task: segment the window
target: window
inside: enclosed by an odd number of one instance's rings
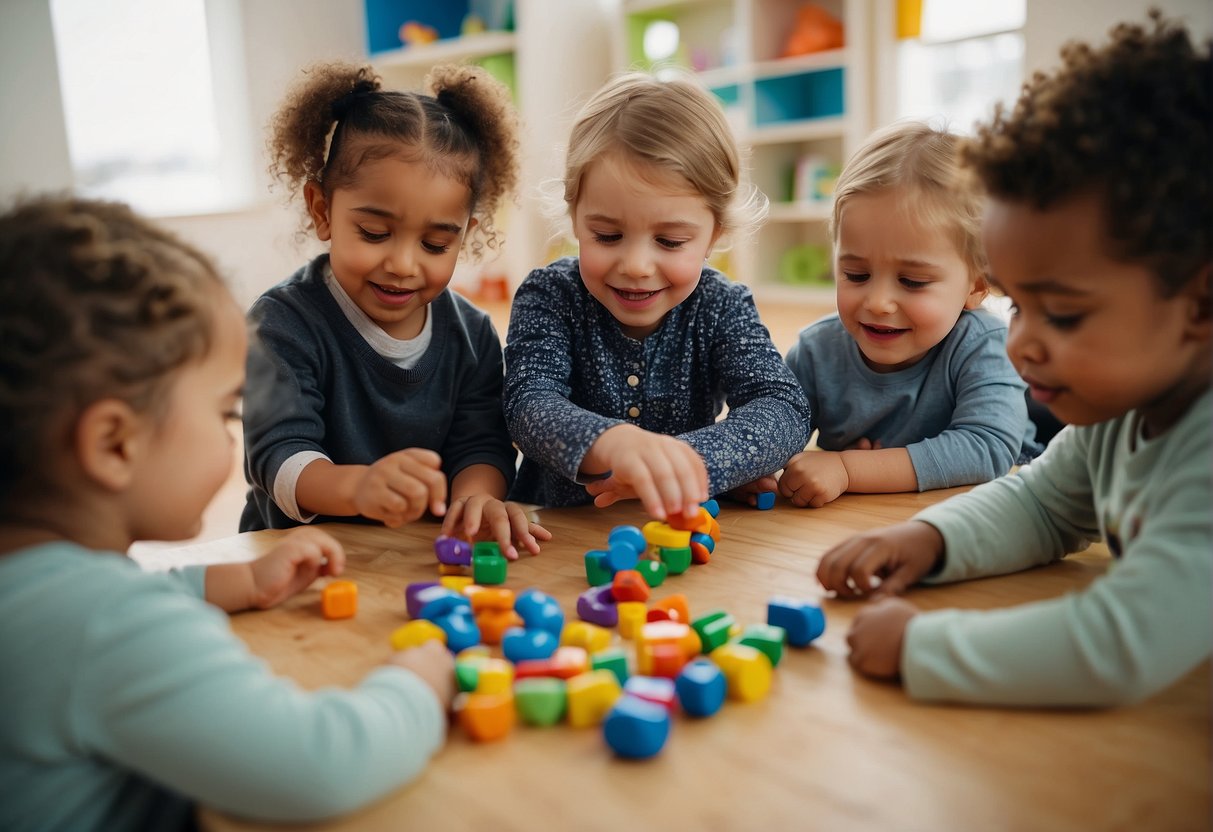
[[[70,156],[77,190],[87,196],[121,200],[152,216],[209,212],[248,203],[248,177],[239,175],[240,154],[225,154],[225,124],[219,120],[212,57],[215,53],[208,33],[208,13],[224,10],[224,4],[206,0],[106,0],[50,0]]]
[[[945,122],[952,130],[971,134],[975,122],[991,117],[995,101],[1013,102],[1017,98],[1023,75],[1024,47],[1022,29],[1025,20],[1026,0],[922,0],[919,37],[899,41],[897,46],[894,112],[892,118],[916,118]]]

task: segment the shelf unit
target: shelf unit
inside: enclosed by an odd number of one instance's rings
[[[459,20],[477,5],[476,0],[365,0],[368,58],[390,88],[418,90],[434,64],[468,62],[479,64],[512,89],[522,123],[520,184],[517,204],[503,206],[494,220],[505,237],[499,256],[486,255],[480,263],[461,262],[452,285],[474,293],[484,278],[505,277],[508,295],[532,269],[545,263],[551,248],[552,233],[536,185],[562,175],[563,155],[556,151],[571,127],[571,104],[598,87],[611,71],[611,54],[600,34],[611,18],[598,0],[490,0],[499,17],[512,19],[513,30],[460,35]],[[434,26],[441,38],[430,43],[400,46],[396,30],[407,20]]]
[[[794,299],[833,304],[831,279],[804,284],[781,278],[781,263],[788,251],[806,244],[829,248],[828,221],[832,209],[829,197],[793,199],[793,181],[798,162],[815,157],[837,171],[871,129],[869,77],[872,0],[819,0],[816,4],[843,22],[845,42],[842,47],[787,58],[780,56],[805,0],[621,0],[613,47],[615,69],[640,69],[659,72],[668,64],[691,70],[721,100],[740,144],[748,154],[748,176],[770,199],[771,209],[767,222],[751,239],[735,240],[727,265],[733,277],[749,284],[757,296],[779,301]],[[678,47],[670,57],[653,61],[643,47],[646,32],[655,33],[654,24],[665,28],[668,46],[669,23],[677,27]]]

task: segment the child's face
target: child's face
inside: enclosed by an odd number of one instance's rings
[[[835,248],[836,300],[840,319],[857,343],[867,366],[878,372],[892,372],[914,365],[949,334],[963,310],[978,307],[985,295],[985,286],[972,276],[953,239],[944,229],[916,221],[913,206],[901,192],[895,190],[849,197],[841,209]]]
[[[448,284],[454,271],[464,236],[471,226],[468,188],[458,181],[431,170],[422,162],[389,157],[365,163],[359,168],[357,181],[350,187],[336,189],[327,202],[316,186],[308,184],[307,203],[320,240],[330,241],[330,260],[335,279],[362,311],[394,339],[409,339],[418,336],[425,322],[425,308]]]
[[[244,315],[227,293],[215,292],[221,299],[216,310],[216,330],[213,344],[207,357],[184,367],[170,389],[166,409],[158,415],[147,415],[145,449],[131,478],[128,500],[132,539],[177,540],[194,536],[200,530],[203,511],[230,474],[235,440],[229,428],[237,410],[244,379],[248,339]]]
[[[1015,306],[1008,333],[1008,353],[1015,367],[1029,385],[1031,395],[1067,424],[1090,425],[1140,409],[1149,431],[1158,432],[1167,428],[1208,385],[1208,343],[1199,333],[1200,314],[1189,290],[1167,299],[1148,268],[1115,260],[1107,252],[1099,201],[1093,195],[1070,199],[1041,212],[1024,203],[991,200],[984,215],[983,233],[993,281],[1008,295]]]
[[[688,297],[697,286],[705,260],[719,235],[714,216],[702,196],[671,174],[609,154],[589,165],[583,176],[579,198],[573,210],[574,233],[580,243],[580,273],[587,290],[613,314],[625,334],[639,341],[657,329],[667,313]]]

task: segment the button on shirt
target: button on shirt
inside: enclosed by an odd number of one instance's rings
[[[531,273],[518,289],[512,308],[506,348],[505,413],[512,437],[525,455],[510,498],[547,506],[588,504],[592,498],[574,480],[591,445],[608,427],[628,423],[687,441],[705,461],[711,494],[719,494],[778,470],[808,443],[809,406],[802,390],[776,350],[755,309],[749,289],[706,267],[693,294],[668,313],[657,330],[640,342],[623,335],[615,318],[583,287],[576,258],[564,258]],[[727,403],[728,418],[716,421]]]

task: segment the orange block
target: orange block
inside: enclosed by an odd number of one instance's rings
[[[480,630],[482,643],[489,645],[500,645],[502,641],[505,631],[513,627],[523,626],[523,619],[512,609],[504,609],[485,608],[475,615],[476,623]]]
[[[474,584],[465,588],[462,593],[469,598],[473,612],[477,614],[484,610],[513,610],[516,596],[512,590],[498,587],[486,587]]]
[[[669,515],[666,521],[667,525],[674,529],[688,531],[696,532],[710,520],[711,516],[706,509],[700,507],[697,514],[689,516],[678,514]]]
[[[690,624],[689,604],[685,594],[677,593],[655,601],[651,606],[650,613],[659,610],[667,611],[669,619],[685,624]],[[658,620],[650,616],[650,620]]]
[[[615,574],[612,583],[612,595],[617,603],[624,602],[644,602],[650,597],[650,587],[638,570],[622,570]]]
[[[351,581],[344,580],[330,582],[322,591],[321,598],[322,613],[325,619],[341,619],[354,617],[357,611],[357,585]]]
[[[472,693],[461,696],[461,701],[457,706],[458,720],[468,734],[478,742],[497,740],[507,735],[512,729],[516,721],[513,693]]]

